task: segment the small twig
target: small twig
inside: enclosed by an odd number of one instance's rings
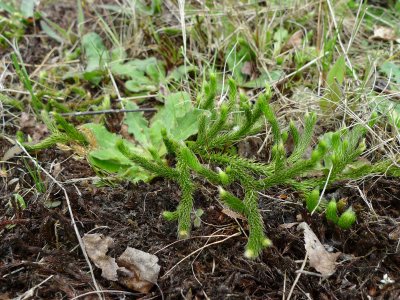
[[[302,270],[298,270],[294,273],[301,274],[299,273],[306,275],[314,276],[322,278],[324,277],[320,274],[315,272],[306,271]]]
[[[15,219],[11,220],[5,219],[6,220],[1,220],[0,223],[0,230],[3,226],[4,227],[8,225],[21,224],[30,222],[30,219]]]
[[[236,233],[227,237],[223,239],[206,245],[194,251],[183,258],[166,272],[161,278],[163,278],[169,274],[181,263],[187,259],[191,256],[201,251],[206,248],[207,248],[216,244],[222,243],[227,240],[234,237],[241,235],[240,231]]]
[[[325,52],[301,67],[297,70],[289,74],[284,77],[273,82],[274,85],[279,85],[283,83],[290,78],[296,75],[297,74],[301,73],[301,72],[309,67],[328,54],[328,52]]]
[[[64,116],[74,116],[93,115],[103,114],[120,113],[140,112],[155,112],[158,110],[154,108],[142,108],[140,109],[112,109],[106,110],[92,111],[76,112],[66,113],[62,113],[59,115]]]
[[[308,252],[306,252],[305,259],[304,257],[303,263],[300,269],[301,270],[296,271],[297,273],[297,275],[291,288],[288,295],[287,300],[291,300],[290,299],[294,290],[301,275],[303,270],[304,270],[307,260],[308,256]],[[301,272],[298,272],[299,271]]]
[[[331,174],[333,169],[333,165],[332,165],[329,171],[325,184],[321,193],[317,204],[315,208],[312,210],[311,215],[313,215],[316,210],[319,206],[321,202],[323,197],[328,184],[330,179]]]
[[[119,294],[132,296],[136,296],[143,295],[140,293],[134,293],[125,291],[115,290],[102,290],[103,293],[115,294]],[[83,294],[78,295],[71,299],[71,300],[75,300],[81,298],[92,295],[93,294],[97,292],[95,291],[91,291]]]
[[[55,275],[51,275],[37,285],[31,288],[23,294],[15,299],[18,300],[25,300],[30,299],[35,296],[34,295],[35,290],[52,278]]]

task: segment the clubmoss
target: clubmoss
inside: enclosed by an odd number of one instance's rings
[[[390,161],[382,161],[375,164],[365,165],[353,164],[365,149],[364,137],[366,132],[365,128],[359,125],[352,128],[328,133],[320,137],[317,143],[313,146],[314,129],[317,119],[316,114],[312,113],[304,115],[304,129],[300,132],[292,121],[288,131],[283,131],[269,102],[272,94],[268,87],[253,105],[245,95],[238,95],[236,84],[232,79],[228,81],[229,90],[226,98],[220,105],[215,100],[217,93],[216,75],[211,74],[201,93],[197,98],[197,105],[203,111],[198,120],[198,133],[194,140],[177,141],[164,130],[160,133],[172,163],[166,162],[155,150],[147,149],[151,155],[146,157],[133,153],[122,140],[117,145],[118,150],[135,164],[157,176],[178,182],[182,193],[181,199],[175,211],[166,211],[162,214],[168,221],[178,221],[178,237],[185,238],[191,234],[191,214],[193,210],[193,196],[195,189],[195,180],[204,180],[219,186],[220,199],[228,208],[244,216],[248,223],[249,233],[245,256],[249,258],[255,258],[267,247],[272,244],[265,234],[263,218],[259,209],[258,192],[279,185],[290,186],[304,196],[308,210],[312,211],[318,208],[319,192],[325,186],[340,180],[357,179],[369,174],[378,173],[400,176],[400,170]],[[231,148],[239,141],[265,129],[265,119],[273,135],[273,143],[271,147],[272,159],[267,162],[259,162],[238,156]],[[44,117],[53,135],[39,145],[29,146],[29,150],[37,150],[59,142],[77,141],[81,143],[86,142],[82,134],[58,115],[52,123],[45,114]],[[327,217],[343,228],[348,228],[355,222],[355,214],[351,211],[346,212],[339,218],[333,210],[332,202]],[[243,200],[229,192],[229,186],[235,182],[242,187],[244,196]],[[293,150],[289,155],[286,144],[290,135],[294,144]],[[306,154],[311,147],[311,156]]]
[[[164,217],[168,220],[178,220],[178,236],[183,238],[189,235],[191,227],[190,214],[193,209],[194,175],[219,186],[219,192],[222,202],[230,209],[244,216],[247,220],[249,227],[249,235],[245,256],[249,258],[257,257],[265,247],[271,246],[272,242],[265,236],[264,223],[259,208],[258,192],[277,185],[288,185],[304,194],[308,210],[313,210],[318,206],[319,191],[328,179],[330,183],[343,178],[357,178],[373,171],[381,172],[387,166],[386,172],[399,173],[386,163],[351,169],[345,173],[345,167],[356,160],[365,149],[363,138],[365,131],[362,126],[357,126],[350,130],[344,130],[324,135],[315,146],[307,159],[306,152],[311,146],[317,117],[313,112],[304,116],[304,127],[301,134],[292,121],[289,127],[289,132],[283,132],[272,108],[269,103],[271,92],[269,88],[252,106],[246,96],[237,94],[237,89],[233,80],[229,80],[229,90],[227,99],[220,106],[215,102],[216,92],[215,76],[211,75],[209,81],[202,90],[202,98],[198,96],[198,106],[205,111],[199,118],[199,128],[196,140],[183,142],[175,141],[163,131],[163,139],[169,154],[176,158],[176,167],[172,168],[163,163],[151,162],[146,159],[126,155],[143,168],[161,176],[177,181],[183,191],[180,203],[175,212],[164,212]],[[232,154],[228,151],[233,145],[244,138],[260,131],[265,118],[273,134],[272,158],[270,162],[261,163]],[[226,190],[233,181],[239,183],[245,195],[243,201]],[[289,156],[285,144],[289,133],[294,143],[294,149]],[[314,171],[321,171],[324,175],[318,178],[313,177]],[[328,173],[332,168],[329,178]],[[347,222],[345,228],[351,222]]]

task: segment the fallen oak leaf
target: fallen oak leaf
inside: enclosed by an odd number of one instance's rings
[[[303,222],[297,227],[298,230],[303,228],[304,232],[305,248],[308,254],[309,260],[309,264],[324,277],[328,277],[332,275],[335,271],[337,258],[341,255],[341,252],[333,253],[329,253],[322,244],[307,223]]]

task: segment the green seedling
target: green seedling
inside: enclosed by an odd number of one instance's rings
[[[39,169],[36,166],[32,167],[24,160],[24,163],[28,173],[34,182],[36,190],[40,193],[45,193],[46,191],[46,187],[41,177]]]
[[[195,228],[199,228],[201,225],[201,217],[204,213],[205,212],[201,209],[196,209],[194,213],[194,219],[193,224]]]
[[[18,204],[18,208],[22,210],[26,209],[27,207],[26,203],[24,199],[19,193],[16,193],[13,195],[16,203]]]

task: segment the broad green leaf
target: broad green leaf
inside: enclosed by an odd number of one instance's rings
[[[128,132],[133,135],[136,141],[145,147],[150,146],[150,143],[148,121],[144,117],[142,112],[133,112],[129,113],[126,113],[126,116],[124,122],[128,127]],[[139,108],[136,104],[132,102],[128,102],[125,107],[128,109],[137,109]]]
[[[244,73],[243,75],[242,70],[246,62],[250,62],[254,59],[255,54],[251,47],[248,43],[244,38],[239,37],[235,43],[228,47],[225,53],[225,58],[230,71],[232,72],[232,76],[235,80],[238,85],[244,84],[247,77]]]
[[[23,17],[28,18],[33,17],[34,13],[34,9],[36,2],[35,0],[22,0],[21,2],[20,11],[23,16]]]
[[[97,33],[91,32],[82,37],[82,45],[86,58],[87,68],[86,66],[86,71],[91,72],[89,71],[97,70],[104,66],[104,62],[108,62],[108,52],[101,38]]]
[[[341,90],[341,86],[344,80],[346,69],[345,60],[342,55],[336,62],[328,73],[327,76],[326,82],[328,90],[324,97],[320,101],[320,106],[323,111],[327,112],[330,110],[335,109],[336,106],[340,101],[342,94]]]
[[[247,82],[241,85],[242,87],[249,88],[265,88],[266,84],[275,81],[280,80],[278,79],[282,76],[283,72],[279,70],[275,70],[269,73],[270,77],[269,77],[267,73],[263,73],[257,78],[253,80]]]
[[[95,85],[97,85],[101,82],[103,74],[104,73],[100,70],[94,70],[90,72],[84,72],[83,74],[83,78],[88,81]]]
[[[115,48],[110,51],[111,61],[110,66],[111,64],[111,70],[114,65],[118,65],[123,63],[122,62],[126,59],[127,55],[125,49],[122,47],[118,47],[116,48]]]
[[[277,56],[280,52],[284,44],[288,37],[288,32],[287,30],[283,28],[279,28],[274,34],[273,37],[274,41],[275,41],[273,45],[274,45],[274,52],[273,50],[274,56]]]
[[[151,6],[146,6],[145,3],[149,1],[139,0],[135,0],[137,1],[131,1],[131,3],[135,5],[135,8],[134,12],[137,11],[137,12],[145,15],[149,15],[149,16],[157,14],[161,12],[162,0],[152,0],[151,2]],[[102,4],[97,7],[107,10],[120,14],[123,14],[127,16],[133,16],[131,8],[127,9],[122,5]]]
[[[7,4],[9,3],[4,3],[4,1],[0,1],[0,8],[1,12],[3,10],[11,14],[17,12],[17,10],[14,6]]]
[[[125,58],[126,53],[125,55],[121,50],[114,50],[119,52],[120,53],[118,55],[114,54],[114,56],[120,60],[114,61],[111,64],[111,70],[115,75],[124,76],[129,76],[133,78],[136,74],[139,71],[144,73],[149,65],[153,64],[157,65],[158,64],[157,60],[153,57],[146,59],[142,60],[134,59],[136,60],[131,60],[125,63],[120,62]]]
[[[282,28],[278,28],[274,34],[273,37],[274,41],[278,42],[279,43],[283,43],[288,37],[288,31],[286,29]]]
[[[183,141],[192,135],[196,134],[198,129],[198,118],[202,111],[193,108],[189,93],[181,92],[179,93],[174,93],[167,96],[165,100],[165,104],[153,118],[150,123],[152,123],[150,132],[152,141],[155,148],[162,149],[160,154],[164,154],[165,149],[163,149],[161,134],[160,132],[161,128],[165,128],[172,138],[179,141]]]
[[[146,74],[155,82],[159,83],[165,80],[165,72],[166,74],[164,67],[159,63],[153,63],[146,66]]]
[[[153,83],[148,77],[144,76],[140,77],[139,76],[135,78],[136,79],[126,81],[125,83],[125,87],[130,91],[135,93],[146,92],[146,91],[150,92],[154,92],[158,90],[158,86],[154,85]]]
[[[157,14],[158,14],[161,12],[162,0],[152,0],[151,2],[151,6],[149,7],[144,4],[146,2],[142,0],[138,0],[134,2],[136,7],[135,7],[138,11],[140,13],[151,16]]]
[[[86,33],[82,38],[82,46],[84,51],[86,62],[86,67],[85,71],[83,75],[85,79],[91,82],[96,85],[99,84],[102,78],[102,71],[105,63],[109,61],[109,55],[108,51],[104,45],[102,39],[98,34],[94,32]]]
[[[160,107],[157,113],[152,119],[149,126],[147,120],[143,117],[142,113],[127,113],[124,122],[128,127],[128,132],[132,134],[137,142],[143,147],[146,148],[151,147],[158,150],[160,156],[165,155],[165,148],[162,139],[161,131],[164,127],[172,138],[178,141],[183,141],[192,135],[196,134],[198,129],[198,118],[201,112],[201,111],[193,107],[189,94],[183,92],[179,93],[174,93],[166,96],[164,106]],[[129,109],[136,109],[137,105],[129,102],[126,107]]]
[[[68,31],[64,29],[56,23],[47,18],[43,16],[41,16],[42,20],[40,22],[41,27],[45,33],[46,33],[51,37],[60,42],[64,42],[67,41],[72,44],[77,40],[77,38],[76,34],[70,31]]]
[[[380,69],[387,77],[391,77],[393,81],[394,81],[398,84],[400,84],[400,66],[395,64],[391,62],[384,62],[380,68]]]
[[[109,132],[103,125],[90,123],[83,126],[88,129],[89,129],[95,138],[96,142],[94,149],[88,154],[88,160],[94,168],[102,172],[111,173],[116,173],[135,182],[141,180],[147,181],[153,177],[148,172],[143,170],[137,166],[120,152],[116,146],[116,143],[121,140],[133,152],[148,157],[143,148],[137,147],[120,136]]]
[[[375,98],[372,102],[373,107],[376,111],[382,115],[386,116],[388,119],[390,124],[400,129],[400,103],[394,102],[388,99],[381,97],[375,97]]]
[[[333,86],[337,83],[341,84],[343,83],[346,70],[345,60],[343,56],[340,56],[329,72],[327,76],[327,80],[326,80],[328,88]]]
[[[184,78],[185,78],[186,74],[186,73],[193,72],[197,71],[197,67],[193,66],[186,66],[186,67],[183,65],[176,68],[167,76],[166,80],[169,81],[176,81],[178,82]]]
[[[125,82],[125,87],[130,91],[136,93],[144,92],[148,91],[153,92],[157,91],[161,82],[165,80],[165,70],[161,63],[153,57],[147,59],[141,60],[132,60],[122,64],[120,59],[111,63],[111,70],[114,75],[122,76],[128,78],[129,80]]]
[[[42,30],[51,38],[52,38],[58,42],[61,43],[63,42],[63,38],[58,35],[47,23],[42,20],[41,19],[40,23]]]

